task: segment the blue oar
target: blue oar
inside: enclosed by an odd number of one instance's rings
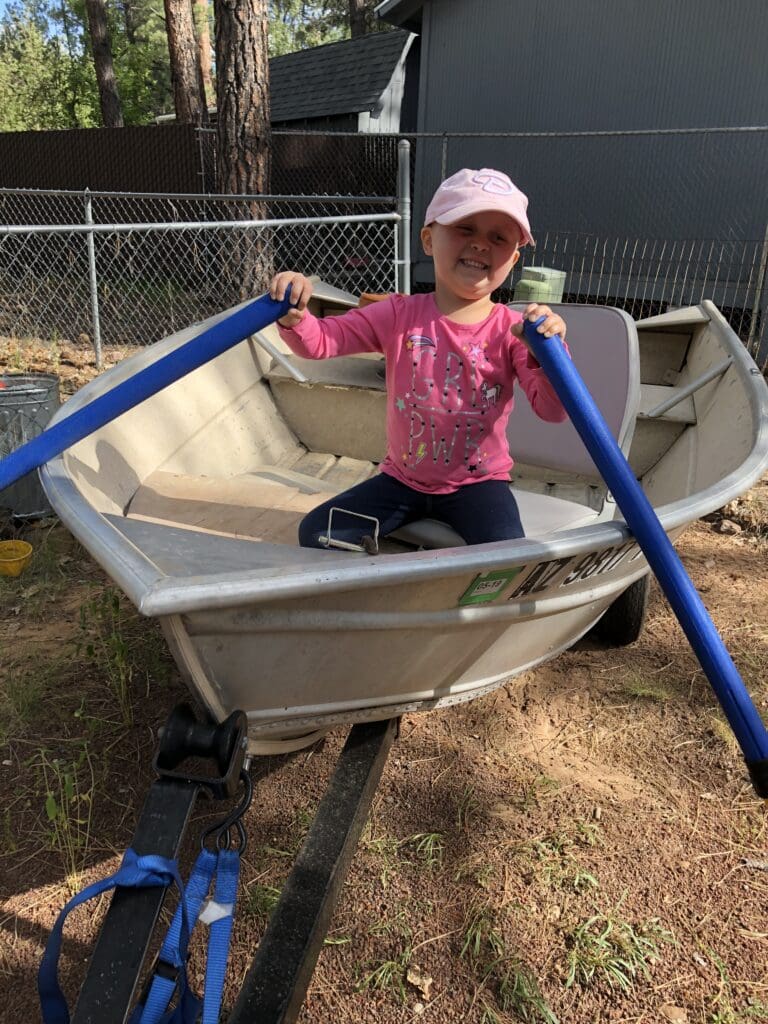
[[[249,303],[220,322],[140,371],[15,450],[0,462],[0,492],[97,429],[286,314],[290,307],[289,297],[279,302],[266,294]]]
[[[651,505],[610,432],[578,372],[566,353],[558,336],[547,339],[535,330],[542,317],[534,323],[526,320],[524,327],[525,339],[548,377],[593,460],[611,491],[626,522],[633,533],[683,629],[719,701],[743,752],[755,791],[761,797],[768,797],[768,733],[718,632]]]

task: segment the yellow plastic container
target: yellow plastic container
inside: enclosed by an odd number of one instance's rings
[[[0,574],[14,577],[19,575],[24,570],[31,560],[33,550],[32,545],[25,541],[17,540],[0,542]]]

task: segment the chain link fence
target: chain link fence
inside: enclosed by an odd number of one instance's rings
[[[94,287],[104,343],[147,343],[239,300],[244,276],[232,260],[260,259],[262,280],[270,268],[291,267],[309,272],[350,291],[390,291],[397,285],[398,254],[394,224],[352,219],[396,210],[398,183],[398,145],[403,136],[280,131],[273,138],[272,195],[264,197],[53,192],[0,190],[0,222],[9,225],[84,225],[88,221],[114,229],[104,233],[0,233],[0,333],[52,337],[93,336]],[[431,288],[431,268],[418,249],[419,219],[437,182],[463,165],[504,168],[529,195],[536,247],[527,249],[501,299],[510,299],[519,273],[532,264],[566,271],[565,300],[619,305],[638,318],[711,298],[764,369],[768,364],[766,265],[768,261],[768,196],[763,183],[763,168],[768,165],[768,128],[622,132],[417,134],[409,136],[412,191],[413,218],[414,289]],[[215,132],[201,129],[199,143],[202,181],[215,174]],[[267,228],[227,225],[235,216],[284,220],[334,218],[337,223],[288,223]]]
[[[91,341],[99,354],[101,344],[148,344],[263,290],[274,269],[291,268],[319,275],[323,280],[351,292],[396,290],[396,216],[390,198],[328,197],[321,201],[299,197],[221,197],[9,192],[0,192],[0,207],[8,220],[24,214],[23,226],[0,228],[0,335]],[[245,212],[256,219],[232,220]]]

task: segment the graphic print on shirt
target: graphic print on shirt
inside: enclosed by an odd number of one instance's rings
[[[486,357],[487,342],[477,338],[468,340],[461,348],[461,353],[440,346],[439,340],[420,334],[410,334],[405,345],[412,363],[410,391],[395,400],[395,409],[409,416],[408,449],[401,453],[402,464],[416,467],[428,456],[434,464],[449,466],[460,456],[468,472],[484,475],[488,471],[483,464],[488,453],[482,448],[488,427],[484,419],[486,411],[492,406],[501,405],[502,385],[485,380],[482,372],[492,369]]]

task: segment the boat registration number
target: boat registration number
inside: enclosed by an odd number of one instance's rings
[[[610,572],[629,557],[633,560],[642,554],[638,544],[631,542],[598,552],[536,563],[532,566],[522,566],[479,574],[459,598],[459,606],[488,603],[498,598],[511,582],[522,575],[522,579],[512,592],[507,596],[508,600],[518,599],[533,594],[539,594],[553,586],[567,587]]]

